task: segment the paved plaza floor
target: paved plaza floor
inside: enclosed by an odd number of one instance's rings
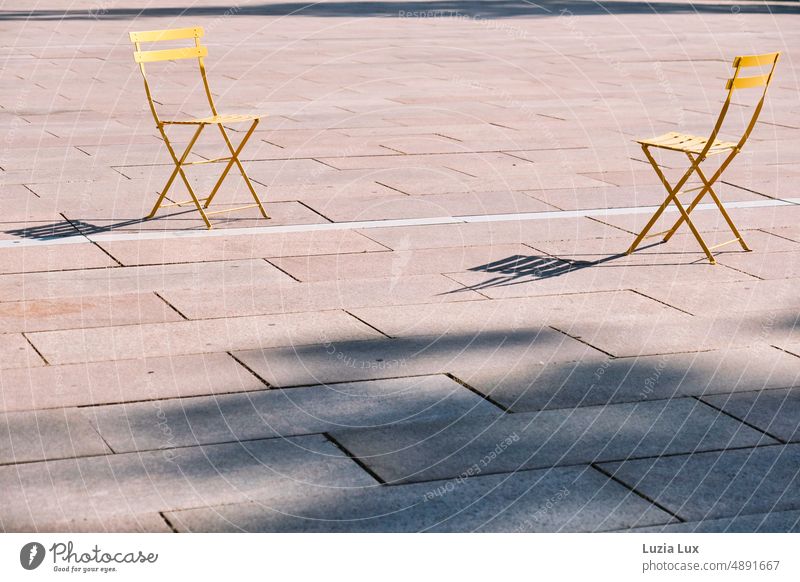
[[[98,0],[6,2],[0,7],[0,531],[797,531],[800,527],[800,98],[800,10],[796,2],[512,0],[268,2]],[[168,208],[144,221],[172,167],[150,114],[127,32],[203,25],[212,90],[222,113],[266,113],[241,157],[272,218],[264,221],[253,208],[215,217],[211,232],[191,207]],[[685,227],[665,245],[652,238],[634,255],[623,254],[665,193],[634,140],[673,131],[708,135],[721,105],[735,55],[783,51],[755,133],[716,188],[753,252],[722,246],[712,266]],[[165,117],[208,116],[195,67],[153,63],[154,96]],[[710,245],[732,238],[714,206],[703,204],[692,215]],[[213,203],[220,210],[251,200],[235,170]],[[723,134],[736,139],[738,124],[753,112],[752,92],[741,92]],[[222,167],[209,163],[187,169],[199,192],[210,190]],[[223,155],[224,144],[211,129],[189,159],[199,161]],[[682,154],[660,155],[672,180],[686,168]],[[172,134],[182,148],[192,131],[175,128]],[[656,230],[669,228],[678,212],[667,212]],[[230,125],[235,141],[243,137],[245,125]]]

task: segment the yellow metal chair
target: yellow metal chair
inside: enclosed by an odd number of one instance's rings
[[[239,155],[260,121],[261,115],[220,115],[216,109],[209,86],[203,59],[208,55],[207,47],[200,44],[200,38],[205,34],[201,27],[135,32],[128,34],[135,47],[134,58],[140,67],[144,82],[145,91],[153,117],[173,160],[175,167],[161,192],[155,205],[147,218],[152,218],[161,206],[176,177],[180,175],[192,199],[162,206],[182,206],[193,202],[207,227],[213,228],[207,216],[249,208],[258,207],[264,218],[269,218],[239,159]],[[204,88],[212,115],[207,117],[183,120],[161,120],[158,115],[145,70],[145,63],[197,58]],[[229,172],[235,163],[255,201],[255,204],[211,212],[206,211]],[[230,156],[194,162],[186,162],[187,158],[204,128],[210,125],[217,126],[230,152]],[[227,163],[209,195],[202,199],[197,197],[184,172],[184,167],[196,164],[223,162]],[[176,153],[164,129],[169,125],[190,125],[198,127],[180,158]],[[191,47],[141,51],[141,43],[182,40],[193,39],[195,44]],[[223,124],[252,122],[239,145],[235,149]]]
[[[733,62],[734,74],[727,82],[726,88],[728,92],[715,126],[708,138],[672,132],[649,139],[637,141],[666,189],[668,196],[627,251],[627,255],[632,253],[645,237],[665,235],[664,239],[666,243],[685,221],[711,263],[716,263],[711,250],[737,241],[745,251],[750,250],[713,189],[713,185],[743,147],[756,123],[763,106],[767,90],[772,78],[780,53],[776,52],[767,54],[736,57]],[[753,111],[752,117],[738,142],[721,141],[717,139],[729,109],[734,90],[763,87],[760,98]],[[690,214],[706,194],[710,195],[736,238],[713,246],[708,247],[690,218]],[[690,166],[674,186],[670,185],[650,151],[650,147],[684,153],[690,161]],[[648,232],[671,202],[675,202],[681,216],[669,230],[647,236]],[[678,199],[682,188],[695,172],[704,186],[683,192],[700,191],[687,208]],[[710,178],[706,177],[700,166],[708,157],[724,153],[728,155]],[[754,76],[740,76],[741,70],[751,67],[769,67],[769,73]]]

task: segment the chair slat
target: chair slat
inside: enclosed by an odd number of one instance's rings
[[[769,53],[758,55],[736,56],[733,62],[733,67],[753,67],[773,64],[776,60],[780,53],[776,52],[772,53]]]
[[[137,63],[143,63],[170,60],[205,57],[208,53],[207,46],[202,46],[173,49],[146,51],[138,51],[134,52],[134,58]]]
[[[131,32],[129,34],[131,42],[153,42],[173,40],[178,40],[192,38],[199,38],[203,36],[204,32],[203,27],[190,27],[192,28],[171,29]]]
[[[732,88],[735,90],[749,88],[766,86],[771,75],[767,74],[761,75],[748,77],[739,77],[735,79],[729,79],[726,85],[726,89],[730,90]]]

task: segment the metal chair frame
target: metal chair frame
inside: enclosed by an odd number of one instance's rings
[[[204,33],[202,26],[187,28],[132,32],[128,34],[135,47],[134,58],[139,65],[143,77],[145,91],[154,120],[175,165],[154,206],[147,218],[153,218],[160,207],[170,207],[194,204],[207,227],[211,229],[210,215],[257,207],[264,218],[269,218],[239,158],[241,152],[257,127],[262,115],[220,115],[214,103],[207,76],[204,60],[208,53],[207,47],[199,43]],[[159,117],[145,70],[145,63],[179,60],[197,58],[203,85],[212,116],[202,118],[182,120],[163,120]],[[235,163],[254,199],[254,204],[210,212],[206,211]],[[217,126],[231,156],[192,162],[186,161],[204,128],[210,125]],[[208,196],[198,199],[184,171],[186,166],[219,162],[227,162],[220,176]],[[197,125],[196,130],[182,154],[178,156],[166,132],[168,125]],[[191,199],[169,204],[162,204],[177,176],[180,176],[190,195]],[[142,51],[141,43],[179,40],[193,39],[196,45],[192,47]],[[234,147],[223,124],[246,122],[252,122],[238,146]]]
[[[679,133],[668,133],[654,138],[636,141],[641,145],[645,155],[667,191],[667,197],[629,248],[625,254],[632,254],[644,238],[665,235],[663,241],[667,242],[685,221],[712,265],[716,263],[712,250],[738,241],[744,251],[750,250],[713,188],[714,184],[742,149],[754,128],[763,107],[767,91],[780,55],[776,52],[758,55],[738,56],[733,60],[734,75],[726,83],[727,95],[715,125],[709,137],[705,138]],[[717,139],[729,109],[734,90],[763,87],[763,91],[747,126],[738,142],[724,142]],[[736,238],[710,247],[705,242],[689,216],[706,194],[710,195]],[[690,166],[674,186],[670,185],[649,149],[651,147],[684,153],[689,158]],[[675,203],[681,215],[671,228],[665,231],[651,235],[647,234],[670,203]],[[709,180],[700,166],[708,157],[726,152],[730,152]],[[761,75],[741,77],[740,73],[744,68],[770,66],[769,72]],[[695,172],[704,185],[696,189],[680,191]],[[679,194],[701,190],[686,208],[678,198]]]

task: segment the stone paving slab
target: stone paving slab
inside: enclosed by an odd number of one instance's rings
[[[386,247],[354,232],[342,231],[326,232],[274,234],[226,237],[202,237],[183,240],[179,239],[101,242],[100,246],[126,266],[204,261],[237,260],[278,256],[285,256],[366,252],[371,251],[388,250]]]
[[[800,511],[779,511],[772,513],[745,515],[739,515],[729,518],[713,519],[697,522],[674,523],[663,525],[635,528],[629,531],[640,533],[800,533]]]
[[[4,492],[4,511],[0,521],[0,529],[7,531],[32,530],[38,522],[46,523],[92,515],[105,519],[178,509],[241,502],[278,491],[310,494],[331,487],[365,487],[375,482],[369,476],[321,435],[287,439],[276,439],[148,452],[101,456],[0,467],[0,483]]]
[[[0,302],[0,332],[28,332],[58,329],[83,329],[115,325],[126,325],[140,323],[154,323],[178,321],[183,318],[160,298],[154,294],[124,294],[114,296],[76,297],[42,300],[7,302]]]
[[[685,520],[697,521],[748,514],[780,512],[800,509],[800,490],[797,471],[800,445],[778,445],[750,449],[708,452],[652,459],[644,459],[602,464],[601,467],[623,483],[635,489]]]
[[[494,365],[505,365],[511,367],[528,362],[542,365],[596,358],[601,363],[602,353],[550,328],[539,328],[528,330],[504,330],[428,336],[416,336],[392,339],[382,338],[370,340],[342,341],[331,337],[325,344],[233,352],[236,357],[274,386],[294,386],[432,374],[446,373],[452,369],[474,369]]]
[[[492,299],[606,291],[615,291],[621,289],[634,289],[639,292],[686,311],[692,311],[678,303],[666,300],[658,295],[670,294],[675,285],[702,284],[710,288],[718,282],[743,281],[756,281],[751,275],[705,263],[685,264],[641,265],[631,269],[623,257],[618,263],[613,258],[595,265],[590,261],[569,261],[530,250],[523,255],[510,255],[492,264],[477,265],[468,271],[446,273],[448,277]],[[653,288],[660,292],[651,292]]]
[[[794,442],[800,440],[800,420],[797,415],[797,407],[800,400],[800,388],[789,389],[767,390],[704,396],[703,400],[733,416],[785,442]],[[800,381],[796,381],[793,385],[799,385]]]
[[[788,307],[797,302],[800,279],[779,279],[763,281],[752,280],[733,282],[706,280],[708,281],[684,281],[676,279],[669,285],[659,284],[655,278],[651,283],[638,286],[637,290],[657,300],[694,314],[709,317],[719,315],[723,317],[732,313],[767,312],[775,309],[775,305]],[[791,257],[794,253],[785,253]]]
[[[0,337],[0,369],[15,368],[25,368],[45,365],[41,357],[32,347],[22,334],[2,334]]]
[[[534,365],[523,359],[514,366],[495,367],[489,361],[484,367],[472,368],[453,363],[451,372],[474,389],[514,412],[521,412],[664,399],[685,396],[700,396],[717,393],[743,392],[742,396],[756,394],[751,390],[770,390],[764,394],[772,394],[773,389],[800,385],[800,359],[775,348],[764,346],[756,348],[598,360],[585,359],[575,362]],[[716,395],[702,398],[718,407]],[[730,394],[721,398],[740,399],[738,394]],[[787,415],[792,408],[787,406]]]
[[[800,252],[790,252],[785,254],[755,255],[748,254],[742,255],[727,255],[720,262],[725,265],[750,274],[763,279],[800,278]]]
[[[9,523],[8,529],[0,529],[6,533],[20,532],[59,533],[65,532],[77,533],[174,533],[160,513],[141,513],[128,515],[119,515],[111,517],[95,517],[77,516],[72,519],[66,519],[49,521],[44,519],[33,522],[21,522],[17,525]]]
[[[637,320],[642,323],[660,321],[675,325],[675,321],[690,320],[689,316],[671,307],[629,291],[616,291],[552,296],[529,297],[473,302],[457,302],[434,305],[380,307],[354,309],[351,313],[392,337],[406,337],[416,335],[457,334],[505,330],[509,332],[524,331],[547,326],[560,326],[579,328],[611,320],[622,325],[629,325]],[[452,298],[459,298],[464,292],[451,293]]]
[[[456,418],[469,414],[491,414],[500,410],[447,377],[442,375],[403,378],[213,396],[95,407],[84,409],[84,415],[116,452],[126,452],[327,432],[333,430],[389,427],[398,423],[421,421],[439,418]],[[169,426],[168,435],[162,428]]]
[[[190,319],[232,317],[254,315],[289,313],[382,306],[423,304],[434,305],[451,301],[472,301],[485,299],[481,294],[465,290],[462,285],[444,276],[438,275],[429,275],[326,281],[306,283],[291,282],[274,286],[251,285],[226,285],[216,290],[166,291],[163,297],[181,313]]]
[[[716,317],[696,317],[676,323],[662,321],[655,325],[640,320],[638,326],[623,322],[594,323],[575,320],[571,324],[558,328],[563,332],[575,337],[604,352],[619,357],[702,351],[755,346],[766,343],[781,346],[796,336],[798,314],[796,310],[789,309],[777,311],[745,313],[740,319],[735,312]]]
[[[0,388],[4,397],[0,401],[0,412],[96,405],[249,391],[263,389],[264,383],[225,353],[208,354],[107,361],[103,362],[7,369],[0,371]]]
[[[437,481],[364,490],[327,489],[312,501],[298,497],[270,496],[249,503],[173,512],[166,515],[179,531],[204,532],[509,532],[603,531],[616,528],[623,524],[667,523],[673,518],[589,467],[583,468],[561,468],[521,472],[505,475],[478,476],[462,481]]]
[[[205,280],[212,280],[223,286],[291,282],[293,278],[262,259],[240,260],[154,265],[137,267],[27,273],[0,276],[0,302],[20,297],[29,300],[41,300],[68,297],[106,297],[131,293],[140,293],[156,291],[197,289]]]
[[[321,343],[328,337],[335,337],[342,341],[371,338],[379,333],[342,311],[324,311],[316,313],[285,314],[153,324],[146,324],[30,333],[31,340],[50,364],[60,364],[194,354]]]
[[[693,399],[670,400],[507,415],[503,417],[466,418],[448,422],[443,421],[409,424],[389,430],[334,430],[331,434],[341,445],[388,483],[424,481],[434,479],[455,478],[475,464],[487,463],[486,472],[509,472],[517,470],[600,462],[605,460],[655,456],[722,448],[751,446],[778,442]]]
[[[100,455],[110,452],[109,447],[92,427],[86,418],[76,408],[56,410],[19,412],[0,414],[0,465],[4,465],[77,456]]]
[[[11,273],[27,273],[73,269],[86,269],[116,266],[119,264],[93,244],[71,246],[69,253],[64,253],[62,248],[55,246],[29,246],[17,249],[13,248],[0,248],[0,274]]]

